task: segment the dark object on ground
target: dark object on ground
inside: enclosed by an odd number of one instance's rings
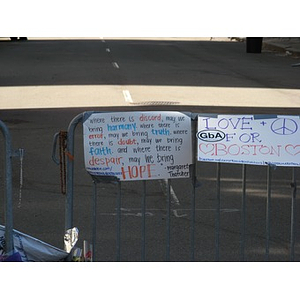
[[[247,37],[246,40],[246,52],[249,53],[261,53],[262,46],[262,42],[263,38],[261,37]]]
[[[27,39],[27,37],[18,37],[20,38],[16,37],[10,37],[11,41],[15,41],[19,40],[22,41],[26,41]]]

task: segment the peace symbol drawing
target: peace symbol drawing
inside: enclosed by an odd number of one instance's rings
[[[296,122],[292,119],[286,118],[277,118],[271,125],[271,129],[275,134],[282,135],[291,135],[297,132],[298,128],[298,126]]]

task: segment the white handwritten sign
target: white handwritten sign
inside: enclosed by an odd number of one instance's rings
[[[179,178],[189,177],[189,166],[192,162],[191,121],[190,117],[185,114],[177,112],[126,112],[104,113],[94,113],[87,115],[83,124],[85,165],[86,169],[91,175],[102,176],[113,176],[122,181],[133,180]]]
[[[216,116],[204,115],[198,115],[198,130],[197,134],[198,142],[198,161],[222,162],[261,165],[268,164],[272,164],[280,166],[300,166],[300,120],[299,116],[294,116],[250,115],[220,115]]]

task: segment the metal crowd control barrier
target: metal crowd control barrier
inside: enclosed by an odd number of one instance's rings
[[[65,152],[67,157],[66,162],[66,187],[65,210],[65,230],[74,226],[73,221],[74,164],[74,140],[75,130],[78,124],[84,122],[86,112],[78,115],[69,123],[68,130],[64,134],[66,138]],[[121,186],[122,182],[117,178],[113,176],[107,176],[101,177],[92,175],[93,189],[93,212],[92,221],[93,255],[95,259],[96,247],[96,226],[97,216],[96,212],[97,204],[97,183],[106,181],[115,182],[117,189],[116,216],[117,220],[116,245],[116,260],[121,261],[121,203],[122,195]],[[190,227],[190,261],[195,261],[195,250],[196,194],[196,190],[199,186],[196,173],[197,160],[195,158],[197,154],[193,153],[193,162],[189,165],[191,188]],[[246,220],[247,206],[246,208],[247,188],[247,165],[241,162],[241,176],[242,180],[241,191],[241,213],[240,236],[240,261],[245,261],[245,256]],[[220,225],[221,203],[221,174],[222,162],[217,162],[216,181],[216,187],[215,227],[215,261],[220,261]],[[269,260],[271,198],[272,178],[272,173],[275,166],[270,163],[267,166],[267,181],[266,214],[265,237],[265,261]],[[290,260],[294,262],[295,256],[295,252],[296,210],[295,211],[297,186],[295,167],[292,167],[292,181],[291,185],[292,189],[290,239]],[[166,198],[167,202],[166,211],[166,249],[165,260],[170,261],[170,236],[171,204],[172,192],[171,179],[163,180],[166,184]],[[142,218],[141,227],[141,261],[146,261],[146,252],[145,248],[146,240],[145,228],[146,204],[146,180],[142,180],[142,185],[143,193],[141,201],[141,214]],[[198,148],[196,137],[197,127],[197,118],[198,114],[190,114],[192,131],[192,146],[193,152]],[[56,133],[54,136],[52,157],[55,163],[59,165],[60,161],[56,156],[57,145],[60,133]],[[102,112],[88,112],[89,114]]]
[[[11,138],[9,130],[5,124],[5,123],[0,120],[0,128],[4,137],[5,143],[5,201],[6,199],[5,206],[5,250],[6,254],[10,254],[14,251],[13,236],[13,213],[12,192],[12,157],[20,155],[20,151],[23,151],[23,149],[18,149],[20,150],[13,151],[11,145]]]

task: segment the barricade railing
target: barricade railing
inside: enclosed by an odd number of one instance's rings
[[[215,261],[220,261],[220,226],[221,204],[221,170],[223,163],[235,163],[241,165],[241,212],[240,235],[240,261],[245,261],[246,216],[247,212],[246,204],[247,194],[247,164],[267,165],[266,217],[265,234],[265,261],[269,260],[271,196],[272,180],[272,171],[279,165],[292,167],[292,189],[290,239],[290,260],[294,262],[295,256],[296,206],[296,194],[297,188],[295,167],[300,166],[300,161],[281,161],[274,163],[268,160],[261,162],[251,161],[252,157],[246,161],[240,158],[236,159],[237,155],[252,151],[255,156],[259,154],[265,157],[271,152],[275,156],[277,150],[293,158],[299,153],[297,144],[291,144],[290,140],[275,149],[275,145],[266,143],[255,145],[246,144],[250,141],[259,143],[263,140],[265,132],[261,134],[254,130],[248,133],[250,126],[258,126],[257,120],[261,121],[260,125],[263,131],[267,120],[271,119],[269,127],[274,134],[279,134],[282,140],[292,132],[285,126],[290,125],[295,129],[293,133],[298,132],[298,121],[293,118],[272,116],[240,117],[236,121],[229,117],[221,119],[217,123],[208,124],[211,117],[215,122],[217,116],[205,115],[206,119],[201,119],[200,114],[190,113],[178,113],[181,117],[175,112],[170,112],[170,121],[165,123],[165,128],[172,128],[172,122],[179,128],[187,128],[185,122],[175,124],[176,120],[183,120],[190,119],[190,132],[182,130],[177,134],[190,144],[187,151],[191,151],[191,157],[187,159],[189,171],[182,178],[188,177],[191,183],[190,232],[190,260],[195,261],[196,190],[199,186],[196,171],[197,163],[203,161],[212,161],[216,163],[216,177],[215,238]],[[141,173],[138,180],[142,181],[141,217],[141,260],[146,261],[146,252],[145,248],[146,240],[145,220],[146,212],[146,182],[151,176],[151,166],[147,169],[143,167],[134,169],[123,167],[121,171],[110,172],[96,171],[91,167],[89,172],[92,178],[93,190],[92,240],[93,248],[93,259],[95,260],[96,247],[97,197],[97,184],[104,182],[112,182],[116,184],[117,190],[116,213],[117,228],[116,235],[116,260],[121,261],[121,205],[122,193],[121,186],[126,177],[138,177],[137,173]],[[74,166],[74,141],[75,131],[78,124],[87,122],[91,116],[104,116],[94,122],[103,122],[113,133],[125,128],[105,123],[105,117],[113,118],[108,112],[85,112],[76,116],[69,124],[67,132],[62,132],[54,134],[52,157],[55,163],[61,164],[62,154],[59,160],[56,155],[58,139],[66,139],[61,144],[66,158],[65,221],[65,229],[73,228]],[[171,177],[156,178],[166,184],[166,251],[165,260],[170,261],[170,241],[172,188]],[[106,146],[108,141],[105,141],[96,156],[108,155],[112,153]],[[239,122],[242,124],[239,141],[231,145],[230,143],[236,136]],[[168,129],[159,132],[151,126],[153,134],[169,135]],[[138,139],[133,139],[131,135],[128,141],[128,145],[134,143],[138,144]],[[226,140],[228,144],[219,146],[218,142],[220,138]],[[227,152],[228,158],[224,159],[216,154]],[[108,131],[104,130],[98,137],[103,140]],[[136,123],[127,126],[131,131],[135,130]],[[165,156],[162,164],[169,166],[166,162],[170,157]],[[98,158],[92,157],[91,160],[94,167]],[[233,132],[229,133],[226,131],[230,124]],[[93,155],[95,150],[91,146],[89,153]],[[205,124],[202,129],[199,124],[204,120]],[[281,121],[284,128],[276,127]],[[146,115],[155,112],[142,112]],[[149,161],[154,158],[149,154]],[[184,166],[184,159],[179,165]],[[160,117],[167,112],[162,111]],[[133,112],[134,117],[140,117]],[[142,178],[148,173],[148,178]],[[124,138],[129,136],[124,133]],[[170,146],[170,151],[175,150]],[[152,121],[156,121],[154,115]],[[159,112],[155,111],[156,117]],[[190,134],[191,140],[187,138]],[[279,161],[282,158],[276,157]],[[189,117],[184,119],[184,115]]]
[[[8,255],[12,253],[14,249],[13,236],[13,212],[12,189],[12,157],[23,155],[23,149],[19,149],[15,151],[12,149],[11,142],[11,136],[8,128],[4,122],[0,120],[0,128],[4,138],[5,142],[5,185],[5,191],[4,195],[5,199],[5,253]]]

